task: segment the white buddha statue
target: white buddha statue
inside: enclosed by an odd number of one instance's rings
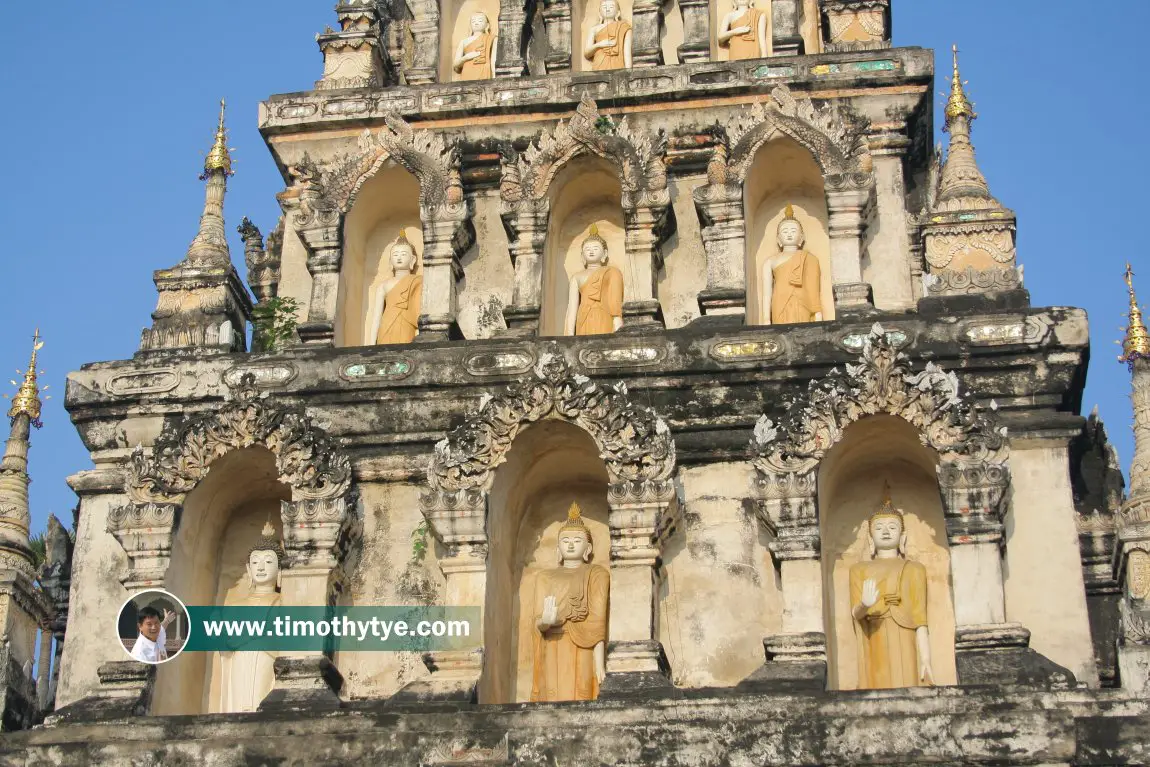
[[[226,651],[220,653],[220,700],[216,710],[223,713],[255,711],[274,685],[274,654],[266,651]],[[281,566],[284,551],[269,520],[264,526],[261,536],[250,550],[246,567],[249,585],[249,594],[235,606],[257,606],[272,607],[280,604],[281,598],[279,591]]]

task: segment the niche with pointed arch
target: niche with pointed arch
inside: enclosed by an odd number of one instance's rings
[[[848,574],[850,566],[869,557],[868,517],[882,504],[885,483],[889,482],[894,506],[903,510],[907,544],[907,558],[921,563],[927,570],[928,622],[934,679],[937,685],[957,684],[954,653],[955,622],[950,577],[950,557],[937,475],[938,454],[922,445],[917,430],[898,416],[880,415],[865,418],[847,427],[842,439],[824,457],[817,472],[824,595],[823,605],[828,655],[828,688],[833,689],[857,689],[860,647],[850,606]]]
[[[488,535],[489,543],[484,620],[485,667],[479,690],[480,703],[525,702],[531,700],[534,631],[532,601],[535,573],[558,565],[558,531],[572,502],[578,503],[593,539],[593,563],[609,568],[610,537],[608,525],[608,474],[592,436],[576,425],[558,419],[545,419],[524,429],[512,445],[505,462],[495,472],[494,482],[488,497]]]
[[[610,265],[619,268],[624,278],[624,302],[635,294],[626,252],[622,202],[622,190],[617,171],[608,161],[593,155],[582,155],[568,162],[556,175],[549,188],[550,212],[544,259],[543,288],[539,334],[546,336],[564,335],[571,294],[570,278],[584,268],[582,260],[582,244],[594,226],[606,241]]]
[[[835,317],[830,264],[830,243],[828,231],[828,216],[823,177],[818,164],[807,150],[789,137],[777,134],[757,150],[744,185],[744,204],[746,235],[747,324],[763,325],[770,324],[764,270],[773,258],[779,254],[777,231],[788,204],[792,205],[797,219],[803,227],[805,238],[804,249],[818,259],[821,275],[819,291],[823,320],[828,321]]]
[[[291,499],[291,488],[279,480],[275,457],[266,447],[254,446],[229,452],[212,463],[208,473],[184,499],[179,526],[173,538],[171,558],[163,586],[190,605],[241,605],[249,587],[245,567],[251,546],[258,540],[264,523],[270,521],[282,541],[280,502]],[[222,711],[221,668],[218,653],[187,653],[176,662],[159,667],[150,714],[171,715],[209,713]]]
[[[390,247],[402,231],[415,248],[417,256],[416,274],[422,272],[424,251],[419,203],[420,183],[412,174],[392,161],[388,161],[373,176],[364,182],[345,218],[343,233],[344,247],[339,283],[339,315],[336,319],[336,346],[353,346],[374,345],[375,339],[371,333],[383,308],[380,286],[393,275],[390,263]]]

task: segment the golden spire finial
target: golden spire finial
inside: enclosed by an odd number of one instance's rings
[[[227,143],[227,131],[225,125],[225,114],[226,104],[225,100],[221,99],[219,121],[214,143],[205,160],[204,171],[205,177],[216,170],[221,170],[228,175],[232,175],[232,161]]]
[[[792,204],[788,203],[785,208],[784,215],[784,220],[797,220],[794,213],[794,209]]]
[[[42,425],[40,419],[42,404],[40,397],[41,390],[37,384],[37,356],[44,343],[40,338],[38,328],[33,335],[33,346],[28,369],[22,373],[23,379],[19,385],[14,381],[10,382],[18,387],[17,393],[12,399],[12,404],[8,412],[9,419],[14,419],[21,414],[26,414],[29,418],[30,423],[38,428]]]
[[[1123,346],[1123,354],[1118,360],[1133,366],[1135,359],[1150,360],[1150,335],[1144,322],[1141,309],[1137,302],[1133,281],[1134,272],[1131,265],[1126,263],[1125,279],[1129,295],[1129,310],[1128,317],[1129,321]]]
[[[972,104],[969,100],[964,89],[964,83],[961,78],[959,67],[957,46],[955,44],[952,48],[953,58],[953,72],[950,96],[945,110],[946,122],[948,126],[959,116],[965,116],[971,120],[977,117]]]

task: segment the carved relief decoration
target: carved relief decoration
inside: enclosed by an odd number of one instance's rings
[[[323,176],[324,195],[332,207],[345,213],[349,211],[364,183],[390,160],[409,171],[420,182],[420,206],[427,213],[443,207],[463,209],[463,198],[458,173],[458,147],[453,143],[449,144],[442,133],[426,130],[415,130],[396,113],[384,113],[384,127],[374,134],[369,128],[360,135],[357,150]]]
[[[521,204],[544,200],[556,175],[569,161],[583,154],[591,154],[609,161],[618,168],[624,208],[666,206],[670,202],[664,158],[667,142],[664,132],[653,135],[632,129],[625,118],[616,124],[600,113],[594,100],[585,92],[576,111],[569,120],[560,122],[553,131],[544,134],[529,146],[527,150],[515,157],[503,156],[500,194],[505,213],[513,211]]]
[[[429,490],[421,499],[425,511],[476,501],[493,485],[495,469],[504,462],[516,436],[525,427],[546,418],[560,418],[580,426],[594,439],[608,470],[611,496],[616,499],[669,500],[674,494],[672,475],[675,467],[675,446],[666,422],[649,408],[632,403],[623,382],[606,388],[582,375],[573,373],[561,357],[544,353],[536,365],[530,379],[511,386],[499,397],[485,397],[478,411],[436,446],[428,471]]]
[[[946,268],[959,256],[976,255],[983,252],[997,264],[1011,264],[1015,257],[1015,246],[1012,227],[1004,225],[996,231],[983,226],[968,229],[964,227],[954,227],[952,231],[935,227],[931,231],[932,236],[927,239],[926,258],[929,264],[936,269]]]
[[[983,270],[976,269],[971,265],[962,270],[943,269],[923,276],[927,293],[931,295],[949,295],[1014,290],[1022,287],[1022,267],[994,267]]]
[[[890,0],[822,0],[822,11],[827,23],[829,38],[826,42],[826,50],[833,51],[865,50],[890,47],[888,23]]]
[[[342,496],[350,488],[351,468],[348,458],[302,413],[276,407],[260,396],[251,374],[245,376],[233,400],[210,414],[193,419],[171,439],[158,442],[149,458],[140,447],[133,453],[127,479],[127,493],[135,503],[177,503],[203,479],[214,461],[231,451],[257,445],[263,445],[275,455],[280,479],[293,487],[293,495],[303,499],[322,499]]]
[[[943,462],[957,467],[999,465],[1005,463],[1006,429],[998,425],[994,414],[977,407],[961,389],[956,375],[929,362],[921,372],[914,372],[907,363],[908,359],[887,341],[885,331],[876,324],[856,365],[847,365],[844,370],[833,369],[824,379],[811,381],[806,396],[787,403],[787,412],[779,423],[764,415],[756,426],[751,448],[753,464],[763,474],[804,473],[814,469],[829,449],[839,441],[848,425],[870,415],[888,414],[902,418],[918,430],[922,443],[938,452]]]
[[[811,152],[825,177],[845,174],[862,176],[857,186],[862,187],[870,174],[865,159],[869,159],[865,136],[870,122],[852,113],[827,107],[819,109],[809,98],[796,98],[787,87],[781,85],[772,90],[770,100],[754,103],[744,110],[727,129],[729,145],[728,167],[730,180],[742,183],[746,178],[759,148],[777,133],[788,136]]]

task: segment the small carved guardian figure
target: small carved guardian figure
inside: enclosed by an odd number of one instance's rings
[[[567,335],[589,335],[613,333],[623,326],[622,308],[624,291],[623,276],[619,269],[608,264],[607,242],[599,235],[597,225],[593,225],[581,248],[585,268],[572,277],[569,292],[569,301],[565,329]]]
[[[453,63],[454,72],[458,75],[457,80],[464,81],[491,79],[493,75],[493,66],[498,37],[492,34],[489,19],[485,13],[477,12],[470,17],[470,35],[461,40],[457,48]]]
[[[409,343],[417,336],[422,294],[422,277],[415,273],[418,258],[414,246],[406,237],[405,232],[401,230],[397,239],[391,246],[389,260],[394,274],[379,286],[371,303],[374,316],[379,317],[368,337],[374,337],[375,344],[396,344]],[[376,313],[382,303],[383,309],[381,314]]]
[[[789,324],[819,321],[823,319],[821,300],[821,270],[817,257],[804,250],[805,236],[801,223],[795,218],[793,207],[788,204],[777,231],[777,240],[780,251],[776,256],[768,260],[763,270],[764,293],[768,302],[768,314],[771,324]]]
[[[849,571],[850,599],[859,645],[859,689],[882,689],[933,685],[927,618],[927,574],[923,564],[905,559],[906,536],[902,511],[893,507],[888,486],[884,502],[868,521],[872,559],[854,564]]]
[[[598,71],[632,67],[632,25],[624,20],[617,0],[601,0],[598,23],[591,28],[586,39],[584,49],[584,57],[592,63],[592,71]]]
[[[533,599],[534,639],[532,701],[595,700],[606,673],[605,658],[606,650],[610,576],[606,568],[591,563],[593,555],[591,535],[576,503],[568,510],[568,518],[558,533],[559,568],[539,571],[536,579]]]
[[[767,36],[767,14],[756,8],[754,0],[733,0],[734,9],[723,17],[717,37],[719,47],[729,47],[729,59],[733,61],[768,57]]]
[[[269,651],[221,651],[220,704],[218,711],[225,713],[255,711],[274,684],[274,655]],[[270,522],[265,523],[260,537],[249,552],[246,568],[249,584],[249,594],[238,606],[253,606],[271,607],[280,604],[281,597],[279,592],[281,563],[285,553]]]

